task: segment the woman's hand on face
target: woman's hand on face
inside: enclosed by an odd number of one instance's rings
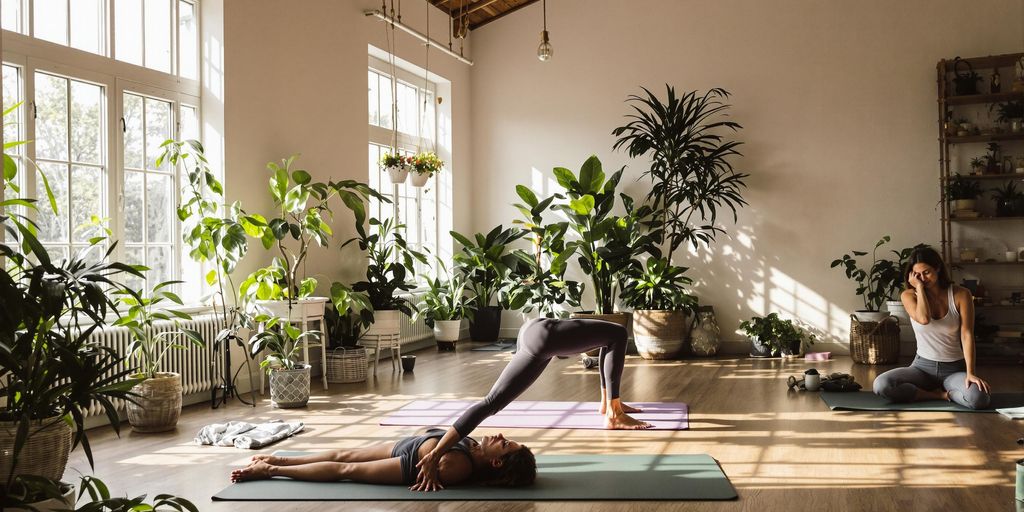
[[[911,272],[909,275],[908,280],[911,286],[916,290],[923,288],[923,283],[920,278],[919,274],[915,272]]]
[[[438,474],[438,456],[431,452],[422,458],[417,464],[419,471],[416,483],[408,489],[415,491],[425,491],[429,492],[444,489]]]
[[[969,387],[973,383],[982,391],[986,393],[990,393],[990,388],[987,382],[975,375],[971,374],[967,374],[965,381],[965,387]]]

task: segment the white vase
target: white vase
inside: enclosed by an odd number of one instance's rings
[[[386,168],[390,178],[390,181],[394,184],[400,184],[405,182],[409,174],[409,169],[403,165],[397,166],[390,166]]]
[[[448,342],[453,342],[459,340],[462,320],[438,320],[434,322],[434,335],[437,341]]]
[[[330,299],[326,297],[306,297],[292,301],[289,308],[289,300],[256,300],[256,306],[259,311],[277,318],[287,319],[293,321],[300,321],[305,318],[318,318],[323,315],[326,304]]]
[[[374,311],[374,322],[368,329],[365,334],[367,335],[382,336],[396,335],[400,334],[402,313],[397,310],[381,310],[379,311]]]
[[[410,180],[410,184],[414,187],[423,187],[428,181],[430,177],[430,173],[412,173]]]

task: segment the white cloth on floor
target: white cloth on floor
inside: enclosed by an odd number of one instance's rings
[[[995,409],[998,413],[1008,418],[1013,419],[1024,419],[1024,407],[1018,407],[1014,408],[1005,408]]]
[[[270,422],[258,424],[236,421],[232,421],[225,424],[213,424],[202,427],[195,439],[195,443],[202,445],[231,446],[246,449],[258,449],[290,436],[304,429],[303,422],[291,422],[287,423],[275,420]]]

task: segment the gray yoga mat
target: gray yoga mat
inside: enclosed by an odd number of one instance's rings
[[[860,391],[858,392],[821,392],[821,399],[833,410],[901,411],[927,411],[977,413],[994,413],[996,408],[1018,407],[1024,405],[1024,393],[992,393],[990,408],[973,410],[951,402],[938,400],[907,403],[894,403],[871,392]]]
[[[516,344],[515,340],[511,340],[507,342],[500,342],[473,348],[472,347],[471,351],[502,351],[511,350],[516,348]]]
[[[402,485],[373,485],[348,482],[319,483],[298,481],[280,478],[232,484],[212,497],[215,501],[609,501],[613,500],[630,501],[733,500],[737,498],[737,493],[715,459],[705,454],[685,455],[559,455],[537,456],[538,474],[534,485],[521,488],[481,487],[470,486],[449,488],[436,492],[415,492]],[[286,455],[297,455],[303,452],[281,452]]]

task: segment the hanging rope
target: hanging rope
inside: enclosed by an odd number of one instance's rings
[[[423,104],[420,122],[422,127],[423,122],[427,119],[427,108],[429,85],[429,54],[430,44],[426,42],[425,47],[424,89],[423,96]],[[430,11],[431,5],[428,0],[426,3],[427,8],[426,15],[426,36],[429,41],[430,37]],[[433,137],[434,141],[433,145],[435,154],[436,152],[436,137]],[[422,130],[420,136],[420,141],[422,141]],[[435,130],[436,132],[436,122],[435,124]]]

